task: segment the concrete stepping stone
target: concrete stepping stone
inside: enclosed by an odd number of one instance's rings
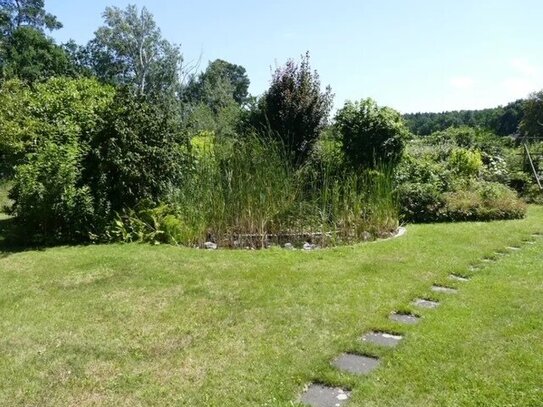
[[[465,282],[469,281],[469,278],[468,278],[453,274],[452,273],[449,277],[449,279],[460,282]]]
[[[338,388],[329,387],[319,384],[311,384],[300,398],[300,402],[305,405],[312,407],[339,407],[346,404],[351,395],[351,392]]]
[[[415,299],[417,300],[413,301],[413,305],[417,306],[418,307],[429,309],[433,309],[437,308],[440,304],[439,302],[425,299]]]
[[[371,357],[358,355],[354,354],[345,353],[337,357],[332,363],[333,366],[342,371],[345,372],[358,375],[367,375],[377,368],[380,362],[379,359]]]
[[[459,291],[456,289],[452,288],[443,286],[435,285],[433,286],[432,287],[432,291],[434,292],[450,294],[455,294]]]
[[[508,250],[513,251],[517,251],[521,250],[521,248],[517,246],[509,246],[505,248]]]
[[[396,347],[400,343],[403,338],[401,335],[396,335],[390,334],[383,332],[370,332],[362,337],[362,341],[368,342],[376,345],[388,347]]]
[[[473,272],[480,271],[481,267],[480,269],[480,266],[472,265],[470,267],[469,265],[469,270]]]
[[[486,257],[487,258],[483,258],[482,261],[486,263],[491,263],[497,261],[494,258]]]
[[[405,324],[412,325],[416,324],[420,321],[420,317],[415,316],[415,315],[410,314],[392,313],[389,318],[393,321]]]

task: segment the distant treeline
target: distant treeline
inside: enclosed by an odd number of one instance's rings
[[[453,111],[438,113],[416,113],[403,115],[411,132],[418,135],[429,135],[434,132],[444,130],[450,127],[468,126],[484,128],[489,130],[500,136],[508,136],[516,133],[524,113],[524,100],[520,99],[503,107],[492,108],[480,110],[469,110]]]

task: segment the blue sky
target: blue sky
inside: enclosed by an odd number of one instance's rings
[[[192,61],[202,57],[202,68],[211,60],[221,58],[245,67],[251,80],[251,93],[259,95],[268,87],[272,68],[310,50],[313,68],[319,71],[323,85],[330,84],[336,96],[335,105],[340,108],[345,100],[372,97],[381,105],[387,105],[405,112],[484,108],[504,104],[543,88],[543,0],[334,0],[276,0],[270,1],[248,0],[132,0],[100,0],[86,1],[46,0],[46,8],[64,22],[64,28],[52,35],[59,41],[64,42],[71,38],[86,44],[102,21],[101,15],[106,6],[125,7],[128,3],[147,7],[154,15],[166,39],[181,45],[186,60]]]

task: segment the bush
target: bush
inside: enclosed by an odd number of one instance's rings
[[[399,186],[398,191],[400,199],[400,204],[402,220],[417,223],[425,223],[434,222],[439,220],[438,213],[442,210],[444,203],[442,192],[435,184],[427,183],[407,183]]]
[[[409,143],[409,151],[396,171],[395,180],[400,199],[402,220],[412,222],[432,222],[478,220],[512,219],[524,216],[525,206],[514,191],[499,183],[482,181],[481,175],[490,177],[490,174],[503,176],[504,170],[501,161],[493,167],[483,167],[482,155],[477,151],[473,151],[460,147],[444,147],[447,142],[436,144],[418,143]]]
[[[126,243],[134,242],[156,244],[184,244],[197,242],[199,235],[194,229],[184,223],[178,216],[173,208],[167,205],[162,205],[155,208],[131,209],[124,210],[122,214],[118,214],[113,222],[107,229],[105,234],[110,241],[118,241]]]
[[[371,98],[356,103],[348,102],[337,114],[335,119],[337,128],[342,137],[345,158],[352,167],[358,169],[371,169],[383,166],[395,166],[400,162],[404,148],[404,143],[408,133],[400,114],[391,108],[378,106]]]
[[[83,176],[101,207],[101,212],[105,215],[128,208],[135,208],[142,200],[158,204],[159,199],[175,185],[179,183],[185,163],[184,156],[180,147],[183,141],[178,115],[173,105],[165,101],[152,99],[142,96],[135,96],[125,90],[117,93],[112,104],[104,116],[104,126],[88,138],[88,153],[83,162]]]
[[[287,149],[290,155],[291,162],[296,165],[302,164],[310,152],[321,131],[327,123],[329,113],[332,107],[333,95],[329,87],[322,93],[318,73],[312,71],[309,62],[309,54],[307,53],[299,65],[292,60],[288,61],[285,66],[276,70],[273,76],[271,86],[259,101],[258,109],[254,111],[251,121],[258,130],[264,134],[270,133],[281,141]]]
[[[86,239],[91,232],[94,219],[93,197],[88,187],[80,186],[81,172],[78,163],[80,156],[80,151],[77,143],[60,145],[50,141],[45,141],[36,152],[29,155],[27,163],[18,167],[10,196],[14,201],[11,212],[15,214],[27,233],[35,239],[42,241],[65,240],[77,240]]]
[[[8,129],[19,122],[19,116],[26,117],[26,125],[11,141],[13,148],[21,157],[16,168],[13,186],[10,196],[13,200],[12,212],[25,230],[27,240],[85,240],[93,232],[98,221],[96,210],[96,201],[93,192],[85,182],[83,162],[89,147],[85,140],[92,133],[99,130],[102,124],[102,116],[113,98],[113,89],[90,79],[73,80],[57,78],[44,83],[36,85],[34,89],[27,89],[22,93],[25,103],[16,103],[5,108],[8,112],[10,108],[19,107],[22,111],[6,116],[3,129]]]
[[[26,103],[22,115],[27,115],[32,126],[27,126],[15,141],[26,154],[16,169],[12,193],[13,213],[28,232],[38,240],[81,241],[102,235],[117,211],[135,207],[141,201],[149,201],[156,205],[162,196],[178,183],[184,163],[178,117],[173,106],[162,101],[133,96],[123,90],[114,95],[113,89],[88,79],[71,80],[65,79],[53,79],[25,93]]]
[[[479,151],[474,151],[463,148],[455,148],[452,152],[448,163],[451,170],[460,176],[467,177],[476,177],[481,172],[483,165],[481,154]]]
[[[470,221],[477,220],[482,221],[512,219],[518,219],[524,217],[526,213],[526,205],[520,200],[515,192],[503,185],[497,183],[481,182],[474,184],[468,189],[446,193],[444,195],[444,206],[441,210],[439,216],[441,220],[450,221]]]

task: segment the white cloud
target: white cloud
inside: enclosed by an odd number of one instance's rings
[[[450,84],[453,88],[461,90],[468,90],[473,88],[475,84],[475,80],[471,77],[467,76],[455,76],[457,77],[452,77],[449,81]]]

